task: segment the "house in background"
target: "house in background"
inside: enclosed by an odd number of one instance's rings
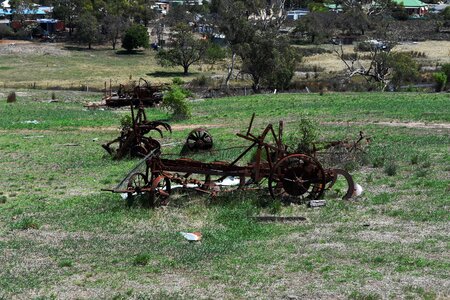
[[[393,2],[404,7],[408,13],[410,15],[414,15],[423,16],[428,13],[429,9],[427,4],[419,0],[393,0]]]

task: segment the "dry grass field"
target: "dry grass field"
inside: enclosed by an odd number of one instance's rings
[[[21,87],[29,88],[35,86],[39,88],[61,88],[80,89],[93,88],[100,89],[104,88],[104,83],[112,80],[113,85],[117,86],[121,83],[126,83],[130,80],[138,80],[141,76],[155,84],[170,82],[173,77],[183,77],[182,68],[164,68],[158,65],[155,59],[155,52],[151,50],[141,51],[131,55],[123,54],[119,51],[114,51],[109,48],[99,47],[92,50],[61,44],[34,43],[30,42],[3,41],[0,45],[0,87]],[[209,68],[200,66],[191,66],[191,74],[183,79],[188,81],[199,75],[198,71],[206,71],[207,75]]]
[[[417,52],[425,53],[426,57],[419,60],[421,64],[435,66],[438,64],[450,63],[450,41],[428,41],[424,42],[419,42],[401,43],[394,47],[393,51],[404,52],[416,51]],[[305,65],[310,67],[317,66],[325,69],[326,72],[339,72],[345,69],[345,65],[341,62],[335,53],[326,53],[304,58]],[[354,45],[343,45],[344,53],[354,53]],[[320,47],[333,52],[335,48],[340,46],[328,45],[321,45]],[[361,60],[362,64],[367,64],[368,61]]]

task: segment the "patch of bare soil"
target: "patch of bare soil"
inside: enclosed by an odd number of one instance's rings
[[[178,124],[180,125],[173,125],[171,126],[173,131],[180,131],[188,129],[205,128],[207,129],[212,128],[217,128],[224,127],[224,125],[218,124],[196,124],[184,125]],[[111,127],[85,127],[73,128],[80,131],[87,132],[103,132],[118,131],[121,129],[117,126],[113,126],[115,127],[109,126]]]
[[[207,129],[212,128],[218,128],[223,127],[226,125],[218,124],[191,124],[189,125],[174,125],[172,126],[172,130],[181,130],[190,129],[203,128]]]
[[[34,43],[27,41],[3,41],[3,43],[0,43],[0,55],[12,55],[10,54],[23,56],[32,55],[41,55],[62,56],[66,56],[70,55],[70,52],[66,50],[60,48],[61,45],[55,44],[42,44]]]
[[[376,125],[392,127],[403,127],[409,128],[432,129],[450,129],[450,123],[434,123],[412,122],[386,122],[382,121],[378,122],[362,122],[356,121],[358,122],[321,122],[321,124],[326,125],[336,125],[340,126],[357,125]]]
[[[117,126],[111,126],[107,127],[82,127],[74,128],[74,130],[78,130],[84,132],[115,132],[120,131],[120,128]]]

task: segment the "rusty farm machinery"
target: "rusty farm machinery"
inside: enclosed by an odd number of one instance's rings
[[[120,136],[112,141],[102,145],[103,148],[116,159],[120,159],[127,155],[134,157],[140,157],[142,158],[154,150],[159,150],[161,146],[157,140],[147,135],[151,132],[154,131],[158,132],[161,137],[163,137],[163,130],[172,131],[171,127],[168,123],[159,121],[148,121],[143,105],[140,103],[136,111],[132,104],[130,105],[131,113],[131,123],[123,124],[121,129]],[[113,150],[112,144],[118,144],[117,148]]]
[[[127,85],[123,84],[120,84],[118,90],[113,93],[112,90],[111,81],[110,84],[109,91],[107,91],[105,82],[105,94],[103,98],[103,104],[109,107],[114,107],[127,106],[131,103],[136,105],[140,104],[146,106],[153,106],[157,105],[161,103],[163,99],[163,91],[166,87],[163,85],[151,85],[146,79],[140,78],[137,83],[134,81]]]
[[[268,192],[272,198],[291,203],[300,203],[321,198],[326,190],[331,188],[337,181],[338,176],[343,176],[347,186],[343,199],[349,199],[355,193],[355,184],[351,175],[343,169],[325,169],[314,156],[302,153],[291,153],[283,142],[283,123],[281,120],[277,130],[270,123],[259,136],[252,133],[252,128],[255,115],[253,115],[248,128],[245,134],[237,133],[237,136],[250,143],[232,162],[215,161],[211,162],[204,162],[188,158],[168,159],[164,158],[160,151],[152,150],[139,165],[115,188],[105,190],[116,193],[120,193],[131,202],[136,196],[140,196],[146,206],[157,206],[167,204],[170,199],[171,192],[176,188],[191,189],[214,196],[221,191],[237,189],[256,189],[267,188]],[[253,158],[250,163],[242,162],[243,158],[253,153]]]

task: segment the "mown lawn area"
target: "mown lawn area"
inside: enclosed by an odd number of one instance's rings
[[[7,89],[0,93],[0,260],[0,299],[216,299],[318,299],[444,299],[450,296],[449,274],[450,130],[450,98],[448,94],[387,93],[335,94],[287,94],[211,99],[192,102],[193,117],[187,121],[172,121],[167,113],[157,108],[147,108],[148,118],[167,120],[175,130],[160,140],[162,144],[176,144],[162,149],[165,154],[178,153],[188,133],[195,127],[207,127],[213,136],[216,149],[248,144],[234,134],[246,131],[252,112],[256,113],[254,132],[257,133],[269,123],[277,124],[280,119],[285,120],[285,130],[289,143],[294,144],[299,120],[306,117],[319,122],[322,140],[355,139],[361,130],[373,138],[361,163],[348,166],[355,179],[364,189],[363,196],[344,202],[332,192],[326,193],[327,206],[314,209],[302,205],[278,206],[270,203],[267,190],[226,193],[213,199],[205,195],[180,192],[168,206],[149,210],[136,205],[129,209],[119,195],[99,191],[118,183],[139,160],[112,160],[99,145],[118,136],[120,120],[127,110],[87,110],[82,103],[101,98],[100,94],[76,92],[56,92],[57,102],[49,102],[51,91],[19,90],[17,103],[6,103]],[[306,222],[264,223],[254,220],[254,216],[274,213],[281,216],[304,216]],[[203,160],[232,160],[240,149],[193,156]],[[199,243],[187,243],[179,231],[201,231],[204,239]]]

